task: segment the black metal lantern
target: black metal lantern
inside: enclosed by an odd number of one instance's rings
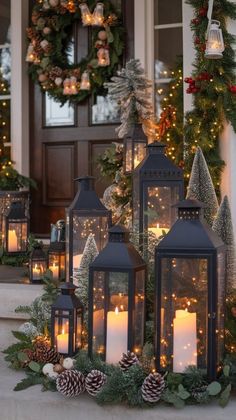
[[[51,271],[53,276],[53,279],[65,280],[65,242],[52,242],[50,245],[48,252],[48,267]]]
[[[109,230],[109,242],[90,266],[89,289],[89,351],[90,357],[94,353],[100,354],[103,359],[110,363],[116,363],[120,360],[122,353],[128,350],[140,353],[143,345],[144,337],[145,307],[145,292],[146,264],[134,247],[129,241],[129,231],[125,228],[121,226],[115,226]]]
[[[25,214],[25,210],[21,202],[13,202],[7,215],[5,218],[4,229],[4,244],[5,244],[4,248],[6,253],[15,255],[27,252],[27,244],[29,225],[29,219]]]
[[[52,306],[51,315],[51,337],[52,345],[56,350],[58,352],[65,355],[72,356],[76,354],[82,345],[83,319],[83,306],[78,298],[75,294],[76,287],[73,283],[68,282],[61,284],[61,294],[57,298],[55,302]]]
[[[142,128],[142,123],[135,123],[128,134],[124,139],[124,172],[128,174],[132,172],[140,163],[144,159],[146,155],[147,137],[144,132]]]
[[[30,281],[33,283],[41,282],[45,273],[47,269],[47,257],[40,244],[36,244],[38,245],[35,245],[31,253],[29,261],[29,273]]]
[[[4,219],[5,217],[8,213],[13,202],[20,202],[24,208],[25,212],[26,215],[29,216],[29,192],[27,191],[0,191],[0,232],[2,232],[2,237],[0,237],[0,242],[4,244]]]
[[[80,264],[86,242],[91,233],[94,237],[99,252],[104,247],[107,241],[107,234],[108,228],[111,222],[111,213],[101,202],[94,189],[94,184],[95,178],[93,177],[87,176],[82,178],[78,178],[80,188],[75,197],[71,205],[67,210],[66,219],[66,234],[67,252],[66,251],[67,258],[67,273],[71,279],[74,268],[78,268]]]
[[[176,205],[178,209],[178,219],[169,232],[156,247],[155,265],[156,263],[156,336],[155,340],[157,369],[165,369],[177,372],[183,372],[188,365],[194,365],[200,368],[207,369],[209,377],[213,379],[216,374],[217,367],[224,351],[224,313],[225,291],[225,247],[222,241],[212,230],[201,217],[201,210],[202,204],[194,200],[185,200]]]
[[[182,169],[174,165],[164,154],[165,146],[157,141],[148,145],[148,153],[144,161],[133,171],[133,221],[134,229],[142,233],[153,233],[157,239],[165,233],[167,233],[174,222],[176,218],[176,211],[172,207],[176,202],[183,198],[183,192],[184,186]]]

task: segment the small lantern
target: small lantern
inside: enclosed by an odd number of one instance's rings
[[[80,189],[77,193],[71,205],[67,210],[66,223],[66,238],[67,248],[66,252],[67,258],[67,274],[72,277],[74,268],[78,268],[80,264],[86,242],[89,235],[93,234],[99,252],[106,244],[107,240],[107,232],[111,222],[111,213],[101,202],[94,189],[94,184],[95,178],[87,176],[88,177],[78,178]]]
[[[98,62],[98,66],[103,67],[109,66],[110,65],[110,61],[109,50],[105,48],[99,48],[98,53],[97,51]]]
[[[142,124],[135,123],[132,128],[128,134],[124,139],[124,172],[128,174],[132,172],[140,163],[144,159],[146,155],[147,137],[144,132],[142,128]]]
[[[103,16],[104,8],[104,4],[100,2],[97,3],[92,16],[92,25],[95,26],[102,26],[104,21],[104,14]]]
[[[63,95],[70,95],[71,93],[71,82],[70,78],[66,78],[63,82]]]
[[[53,279],[60,280],[65,280],[65,242],[52,242],[50,245],[48,252],[48,267],[51,271],[53,276]]]
[[[224,352],[224,313],[225,291],[225,247],[223,243],[202,218],[201,213],[202,204],[195,200],[185,200],[176,205],[178,212],[178,219],[170,231],[156,247],[155,265],[156,279],[156,328],[155,347],[157,368],[181,373],[191,364],[198,368],[207,369],[209,377],[215,379],[217,368]]]
[[[15,202],[20,202],[22,205],[27,216],[29,215],[29,192],[27,191],[0,191],[0,230],[1,234],[0,241],[2,243],[4,243],[5,233],[5,229],[4,225],[5,217],[8,213],[12,203]]]
[[[146,264],[134,247],[129,241],[129,231],[125,228],[121,226],[115,226],[109,230],[109,242],[105,247],[90,265],[89,284],[89,353],[91,357],[93,353],[100,354],[105,361],[109,363],[117,363],[120,359],[123,352],[132,351],[140,355],[144,340],[145,304],[145,292]]]
[[[25,211],[23,205],[19,202],[12,202],[8,215],[5,218],[5,249],[6,253],[11,254],[19,254],[27,252],[27,244],[29,224],[29,218],[25,215]]]
[[[81,12],[81,17],[83,25],[86,26],[92,25],[93,21],[93,16],[90,11],[87,4],[86,3],[82,3],[79,5]]]
[[[74,95],[78,94],[78,83],[76,77],[71,77],[70,80],[70,94]]]
[[[90,90],[90,82],[89,75],[88,71],[84,71],[82,74],[81,78],[80,89],[81,90]]]
[[[176,202],[183,198],[183,192],[184,186],[182,169],[174,165],[164,154],[165,146],[157,141],[147,146],[148,154],[141,164],[133,171],[133,223],[135,229],[142,233],[153,233],[157,239],[162,235],[167,233],[174,222],[176,218],[176,211],[172,207]]]
[[[37,55],[34,49],[34,48],[33,44],[29,44],[27,51],[26,58],[26,62],[31,62],[31,63],[35,62],[35,61],[37,57]]]
[[[52,306],[51,315],[52,345],[56,350],[59,353],[70,356],[75,355],[82,346],[83,315],[83,306],[78,298],[75,294],[76,287],[72,282],[67,282],[60,285],[61,293]]]
[[[211,20],[208,31],[207,32],[206,43],[205,58],[212,59],[219,59],[223,57],[223,55],[222,54],[225,48],[223,38],[222,31],[220,27],[220,22],[216,20]]]
[[[29,267],[30,275],[29,273],[31,283],[35,283],[40,282],[43,280],[44,273],[46,272],[47,268],[47,259],[46,255],[43,250],[41,244],[37,244],[33,249],[30,256],[29,263]]]

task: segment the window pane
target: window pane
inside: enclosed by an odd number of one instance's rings
[[[178,56],[182,55],[183,48],[182,43],[183,43],[182,38],[182,28],[171,28],[167,29],[155,30],[155,49],[154,53],[155,57],[155,78],[171,77],[165,72],[174,68],[176,64],[177,58]]]
[[[155,25],[167,24],[174,23],[178,23],[182,22],[182,0],[155,0],[155,12],[154,19]]]
[[[92,106],[92,124],[118,123],[120,122],[119,113],[119,108],[116,102],[112,101],[108,95],[106,96],[97,95],[94,99],[94,103]]]
[[[62,106],[51,98],[50,98],[48,94],[46,92],[45,97],[45,124],[47,127],[52,126],[73,126],[74,124],[74,107],[69,105],[70,104],[66,103]]]

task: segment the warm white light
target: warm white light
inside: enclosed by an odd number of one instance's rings
[[[82,74],[81,79],[80,90],[90,90],[90,84],[89,73],[86,71],[85,70]]]
[[[85,26],[92,25],[93,21],[93,16],[90,11],[87,4],[86,3],[82,3],[79,5],[81,12],[81,16],[83,25]]]
[[[104,19],[103,13],[104,7],[103,3],[99,3],[101,2],[97,3],[93,13],[93,20],[92,25],[98,26],[102,26]]]
[[[212,20],[210,24],[208,29],[206,43],[205,58],[213,59],[217,59],[222,58],[222,52],[225,50],[223,38],[222,31],[220,28],[220,22],[215,20]]]

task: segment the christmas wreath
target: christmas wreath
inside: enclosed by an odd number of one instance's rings
[[[31,18],[32,24],[27,30],[27,36],[29,40],[26,61],[30,63],[29,72],[32,78],[40,87],[43,92],[47,92],[54,100],[63,104],[67,101],[74,103],[79,103],[91,94],[101,92],[104,83],[110,79],[118,65],[124,49],[123,36],[124,31],[121,22],[121,17],[109,0],[105,0],[103,3],[92,0],[88,0],[86,4],[80,0],[37,0],[33,7]],[[91,42],[88,55],[79,62],[71,63],[69,57],[72,51],[73,33],[73,26],[82,22],[82,26],[89,26]]]

